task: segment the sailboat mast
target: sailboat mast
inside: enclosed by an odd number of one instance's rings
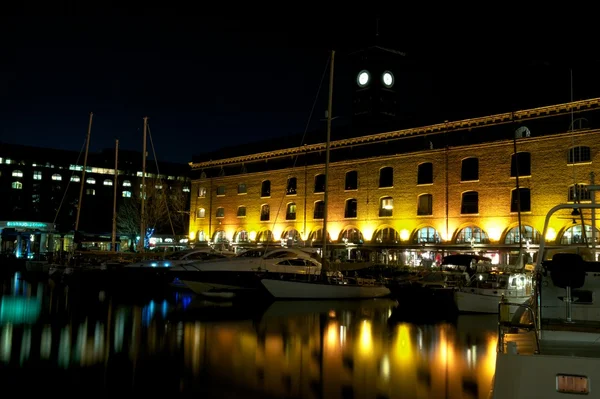
[[[114,179],[113,202],[112,241],[112,245],[111,248],[113,252],[116,252],[116,236],[117,214],[117,210],[116,206],[117,202],[118,180],[118,155],[119,141],[120,140],[116,139],[115,144],[115,156]]]
[[[147,121],[148,117],[144,117],[143,140],[143,150],[142,173],[142,180],[141,201],[140,232],[139,251],[144,253],[145,235],[145,205],[146,187],[145,183],[146,171],[146,164],[147,130]]]
[[[94,113],[90,112],[88,128],[86,141],[86,145],[84,159],[82,175],[80,187],[79,200],[78,199],[75,227],[75,232],[78,232],[79,228],[79,223],[82,204],[83,194],[85,183],[85,178],[89,148],[91,132],[92,124],[93,114]]]
[[[332,49],[331,54],[330,76],[329,83],[328,108],[327,115],[327,128],[326,151],[325,174],[324,201],[323,226],[322,264],[325,268],[325,260],[328,234],[327,233],[328,203],[328,176],[330,157],[330,139],[331,131],[332,109],[333,80],[334,78],[334,63],[335,51]]]

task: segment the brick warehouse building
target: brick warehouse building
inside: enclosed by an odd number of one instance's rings
[[[600,143],[599,114],[600,98],[403,130],[331,141],[327,228],[335,257],[355,258],[372,249],[381,261],[417,264],[424,259],[437,260],[446,251],[463,251],[483,253],[500,262],[510,261],[519,249],[517,178],[519,186],[523,245],[533,255],[540,238],[546,213],[553,205],[578,200],[591,202],[593,193],[586,190],[598,170]],[[281,245],[321,245],[323,220],[325,146],[323,142],[256,152],[246,150],[246,154],[219,158],[212,154],[191,163],[193,172],[191,194],[190,240],[224,242],[239,247],[271,242]],[[581,218],[566,213],[553,220],[546,238],[555,244],[579,244],[592,237],[592,220],[585,214],[583,229]]]

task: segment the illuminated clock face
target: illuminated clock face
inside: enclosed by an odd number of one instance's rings
[[[390,86],[391,88],[394,83],[394,79],[393,74],[389,71],[385,71],[382,76],[382,80],[384,85],[389,88]]]
[[[360,71],[357,77],[357,82],[360,87],[364,87],[365,86],[369,83],[370,79],[370,75],[368,71],[364,70]]]

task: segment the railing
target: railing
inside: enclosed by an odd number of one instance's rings
[[[506,329],[517,329],[526,330],[527,332],[534,331],[535,343],[535,354],[540,354],[540,347],[538,335],[539,330],[537,323],[536,313],[534,309],[531,305],[518,303],[508,302],[503,295],[498,305],[498,313],[499,317],[498,326],[498,345],[497,349],[498,353],[504,353],[504,337]],[[528,323],[513,322],[511,319],[510,310],[510,306],[515,306],[525,308],[530,314],[532,322]]]

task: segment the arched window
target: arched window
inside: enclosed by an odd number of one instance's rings
[[[432,184],[433,182],[433,164],[430,162],[426,163],[419,164],[418,167],[417,185],[428,184]]]

